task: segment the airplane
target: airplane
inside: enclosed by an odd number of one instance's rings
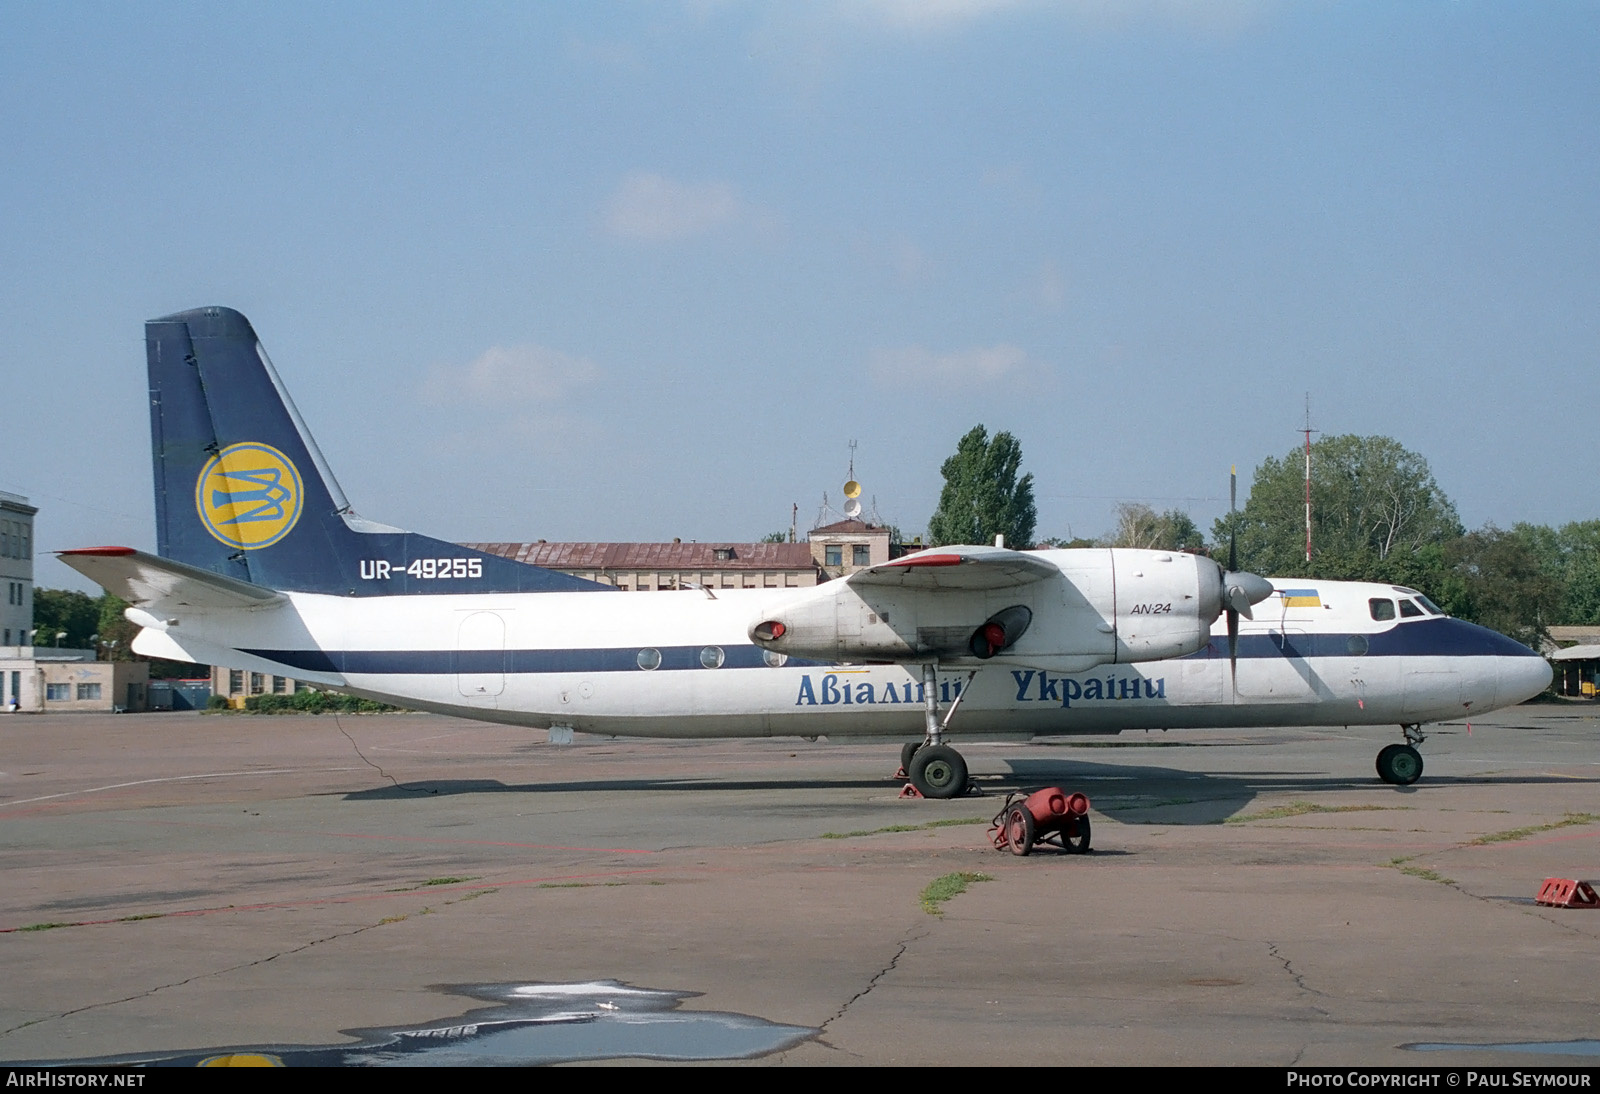
[[[825,736],[898,740],[911,787],[927,798],[954,798],[969,789],[968,767],[947,734],[1012,738],[1200,727],[1399,725],[1403,738],[1378,753],[1380,779],[1405,786],[1421,777],[1423,725],[1516,704],[1546,689],[1553,673],[1545,659],[1508,637],[1444,614],[1418,591],[1389,585],[1296,579],[1270,581],[1192,553],[1128,549],[1012,550],[1000,544],[933,547],[806,589],[688,589],[639,595],[365,520],[348,503],[247,318],[235,310],[211,306],[146,323],[158,553],[104,546],[59,552],[60,559],[128,602],[139,654],[276,675],[417,710],[532,727],[658,738]]]

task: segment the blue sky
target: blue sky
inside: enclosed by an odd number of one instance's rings
[[[924,529],[940,489],[939,465],[974,423],[1017,434],[1039,495],[1040,535],[1101,534],[1120,500],[1187,508],[1204,527],[1226,507],[1226,474],[1295,447],[1309,392],[1314,427],[1330,433],[1388,434],[1426,457],[1468,526],[1597,518],[1600,448],[1591,443],[1600,291],[1600,9],[1593,3],[943,2],[365,5],[39,4],[0,0],[1,487],[36,501],[40,550],[109,542],[153,547],[141,323],[182,308],[225,303],[249,315],[359,512],[447,539],[748,539],[816,517],[824,490],[836,504],[850,457],[880,515],[909,532]],[[79,584],[69,570],[41,559],[40,585]]]

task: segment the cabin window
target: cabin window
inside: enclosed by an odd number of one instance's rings
[[[654,648],[646,648],[639,651],[635,660],[640,669],[648,671],[658,668],[662,660],[662,656],[659,650]]]
[[[771,650],[763,650],[763,659],[766,665],[770,667],[780,667],[787,661],[787,655]]]
[[[1393,601],[1385,598],[1371,598],[1369,604],[1371,618],[1376,621],[1388,621],[1396,618],[1396,609]]]
[[[1422,617],[1424,613],[1411,599],[1403,599],[1399,601],[1400,615],[1404,618],[1415,618]]]
[[[1365,635],[1353,634],[1347,640],[1347,651],[1350,656],[1364,656],[1369,650],[1369,640]]]
[[[713,669],[720,667],[724,662],[724,652],[719,646],[707,646],[700,651],[699,660],[704,668]]]

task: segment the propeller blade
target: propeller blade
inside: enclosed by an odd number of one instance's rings
[[[1235,464],[1230,471],[1230,536],[1228,565],[1227,569],[1231,572],[1237,570],[1237,530],[1236,507],[1236,493],[1237,475]]]
[[[1237,698],[1237,656],[1239,625],[1239,613],[1230,607],[1227,612],[1227,620],[1230,670],[1233,692]]]

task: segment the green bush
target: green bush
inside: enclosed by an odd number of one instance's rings
[[[246,698],[245,710],[250,713],[268,714],[277,713],[370,713],[398,711],[402,708],[348,695],[311,689],[305,689],[292,694],[265,694]]]

